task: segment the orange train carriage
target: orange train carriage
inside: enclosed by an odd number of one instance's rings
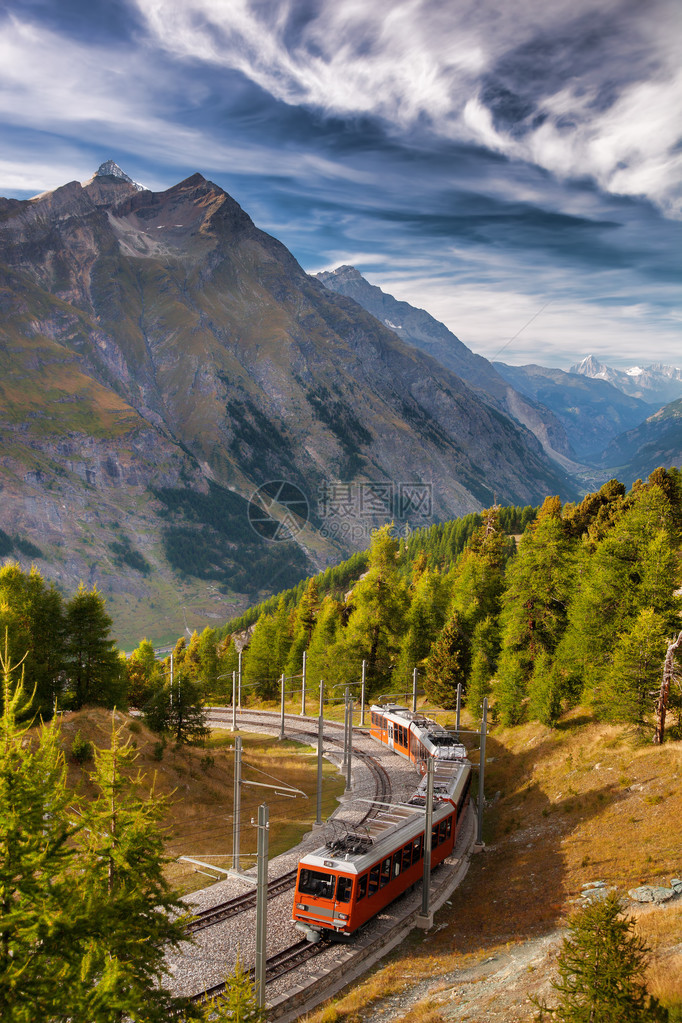
[[[370,732],[372,737],[388,747],[398,754],[413,762],[423,771],[426,762],[431,756],[438,760],[459,760],[466,759],[467,754],[464,746],[439,724],[421,714],[413,712],[398,704],[386,703],[372,706]]]
[[[425,778],[408,803],[387,806],[374,818],[355,829],[337,822],[329,822],[325,845],[300,860],[294,902],[293,918],[296,927],[311,941],[316,941],[326,934],[342,939],[353,933],[421,878],[423,872],[426,783]],[[467,804],[471,777],[471,764],[460,759],[455,762],[435,762],[431,865],[432,869],[450,855],[454,847],[460,815]]]

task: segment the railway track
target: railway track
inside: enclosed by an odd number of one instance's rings
[[[187,925],[188,932],[194,933],[222,922],[256,906],[256,890],[245,892],[217,905],[196,913]],[[352,754],[363,760],[368,766],[375,778],[376,784],[375,800],[361,819],[359,824],[374,816],[380,810],[380,804],[390,801],[391,787],[389,774],[383,766],[370,754],[355,749]],[[294,887],[298,869],[294,869],[268,882],[268,900],[273,898]],[[295,734],[317,740],[318,732],[311,729],[297,728]],[[340,746],[344,745],[342,740],[326,735],[323,741]],[[229,719],[213,713],[209,716],[221,721]],[[262,723],[263,717],[259,716],[258,720]]]
[[[329,939],[324,939],[314,944],[310,944],[304,939],[274,954],[266,960],[265,969],[265,983],[269,983],[304,964],[309,960],[327,950],[334,943]],[[220,994],[225,990],[226,984],[222,982],[191,998],[192,1002],[204,1002]],[[253,984],[255,980],[255,968],[252,968],[247,972]]]

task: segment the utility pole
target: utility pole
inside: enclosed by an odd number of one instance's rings
[[[462,685],[460,681],[457,686],[456,714],[456,730],[459,734],[460,726],[461,701],[462,691]]]
[[[324,683],[321,679],[320,683],[319,700],[318,733],[317,772],[317,805],[316,824],[321,826],[322,822],[321,814],[322,810],[322,779],[323,757],[323,733],[324,721],[323,717]]]
[[[265,973],[267,922],[267,896],[269,815],[267,805],[261,804],[258,809],[257,889],[255,975],[255,990],[257,1005],[262,1009],[265,1004]]]
[[[434,759],[430,756],[427,762],[427,778],[425,812],[424,853],[424,859],[422,889],[422,910],[417,922],[420,927],[427,930],[433,925],[433,917],[430,910],[430,889],[432,842],[433,814],[434,770]]]
[[[480,742],[479,779],[478,806],[478,819],[476,845],[482,845],[482,834],[484,791],[485,749],[486,741],[487,723],[488,701],[486,696],[483,701],[483,713],[481,725]]]
[[[417,679],[418,671],[416,665],[413,670],[413,682],[412,705],[412,712],[416,714],[417,706]]]
[[[362,665],[362,672],[361,695],[361,719],[360,724],[363,728],[365,724],[365,700],[366,678],[366,660],[363,658]]]
[[[306,693],[307,671],[307,651],[303,651],[302,660],[302,689],[301,714],[303,717],[306,713]]]
[[[171,651],[170,658],[170,706],[172,711],[173,701],[173,654]]]
[[[351,793],[352,763],[352,740],[353,718],[353,701],[349,696],[347,707],[348,733],[346,772],[346,784],[345,793]]]
[[[243,652],[239,650],[238,659],[238,708],[241,712],[241,700],[242,678],[242,656]]]
[[[285,676],[283,672],[280,679],[281,685],[281,700],[280,731],[279,740],[282,741],[285,737],[285,725],[284,721],[285,717]]]
[[[344,709],[344,731],[343,754],[342,768],[345,769],[347,764],[348,754],[348,718],[349,696],[349,686],[345,686]]]
[[[236,671],[233,670],[232,675],[232,727],[231,729],[233,733],[237,730],[236,723],[236,708],[237,704],[236,689]]]
[[[241,736],[235,736],[234,757],[235,755],[234,765],[233,827],[233,860],[232,869],[239,872],[240,848],[240,827],[241,805],[241,777],[242,755],[242,741]]]

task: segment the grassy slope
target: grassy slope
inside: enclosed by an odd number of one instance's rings
[[[435,929],[426,936],[417,933],[400,947],[389,963],[352,992],[311,1017],[311,1023],[370,1018],[373,1003],[377,1006],[393,991],[408,991],[429,978],[435,983],[445,975],[483,963],[527,939],[553,933],[565,923],[585,882],[603,880],[627,897],[627,890],[642,883],[666,883],[682,874],[679,822],[682,817],[682,742],[671,742],[658,749],[623,727],[599,724],[579,709],[568,715],[554,731],[534,723],[511,729],[496,729],[487,740],[486,793],[491,803],[486,810],[484,832],[486,852],[473,858],[467,877],[446,908],[437,915]],[[650,974],[651,990],[669,1005],[682,1005],[682,908],[678,902],[669,908],[637,910],[640,930],[655,951]],[[534,978],[530,971],[516,994],[514,1010],[504,1019],[532,1020],[535,1010],[525,1003],[525,991],[532,989]],[[436,1010],[431,996],[404,1018],[424,1022],[447,1018],[451,1009]],[[509,990],[493,997],[513,997]]]
[[[229,732],[218,730],[208,739],[207,748],[187,748],[177,751],[169,744],[159,762],[154,756],[154,748],[159,739],[138,720],[116,711],[116,727],[122,727],[122,738],[134,743],[139,754],[132,773],[145,775],[140,791],[146,796],[153,785],[155,795],[170,799],[164,823],[167,829],[166,848],[169,856],[190,855],[227,868],[232,866],[233,739]],[[306,748],[288,741],[282,743],[268,736],[243,734],[243,777],[249,780],[287,784],[307,792],[309,800],[277,797],[270,789],[246,788],[243,795],[241,841],[242,867],[247,868],[255,863],[256,831],[249,823],[258,805],[265,801],[270,809],[270,857],[275,856],[295,845],[310,828],[316,814],[316,760]],[[64,718],[62,726],[63,744],[67,756],[76,731],[100,747],[109,747],[112,726],[112,713],[100,708],[88,708]],[[167,866],[167,876],[180,891],[187,892],[211,883],[205,875],[197,874],[191,865],[173,862]],[[323,797],[323,815],[328,817],[336,806],[336,796],[343,792],[344,782],[331,764],[325,762],[325,781]],[[87,776],[93,764],[82,767],[69,763],[69,783],[91,797],[95,792]]]

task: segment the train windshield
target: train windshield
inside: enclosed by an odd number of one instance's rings
[[[333,898],[334,892],[334,886],[336,878],[334,874],[328,873],[321,871],[304,868],[300,870],[298,889],[301,894],[315,896],[329,899]]]

